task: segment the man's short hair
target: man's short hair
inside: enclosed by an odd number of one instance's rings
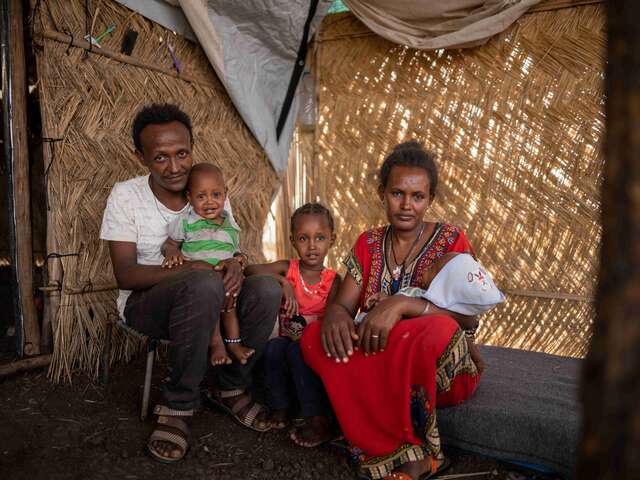
[[[137,113],[133,122],[132,131],[132,135],[135,147],[137,151],[142,152],[142,146],[140,136],[143,129],[149,125],[154,124],[164,124],[177,121],[183,124],[188,130],[191,142],[193,143],[192,126],[190,117],[175,104],[163,103],[155,103],[144,107]]]

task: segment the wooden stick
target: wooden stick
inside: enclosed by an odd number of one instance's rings
[[[13,151],[12,160],[12,174],[15,232],[15,256],[19,295],[24,336],[23,341],[23,353],[28,356],[40,354],[40,329],[33,296],[33,286],[32,231],[31,225],[29,159],[27,136],[27,85],[24,44],[22,0],[10,0],[9,5],[9,22],[10,56],[12,60],[11,77],[12,87],[6,94],[12,95],[13,110],[8,113],[12,119],[11,131]]]
[[[486,476],[491,475],[492,471],[483,471],[485,472],[464,473],[458,474],[440,475],[436,477],[439,480],[450,480],[466,478],[471,478],[481,476]]]
[[[602,185],[602,236],[595,319],[589,353],[585,359],[581,373],[582,437],[574,478],[582,480],[640,479],[640,462],[637,457],[640,446],[640,410],[637,405],[640,394],[640,324],[638,320],[640,309],[640,229],[638,223],[640,208],[640,141],[640,32],[637,21],[640,16],[640,3],[636,0],[608,0],[607,5],[607,57],[605,81],[606,113],[606,129],[604,177]]]
[[[528,290],[510,289],[503,289],[503,292],[508,295],[538,298],[555,299],[567,300],[579,302],[593,302],[596,300],[591,296],[586,296],[567,293],[559,292],[549,292]]]
[[[46,30],[38,34],[39,36],[62,43],[87,50],[87,52],[112,59],[119,62],[154,71],[213,89],[218,88],[218,85],[208,80],[199,78],[183,73],[178,74],[176,71],[163,68],[159,66],[139,60],[133,57],[114,52],[106,48],[93,48],[89,51],[89,43],[83,39],[79,39],[66,34],[54,31]]]
[[[4,365],[0,365],[0,378],[16,374],[20,372],[38,368],[46,367],[51,363],[52,355],[45,355],[28,358]]]

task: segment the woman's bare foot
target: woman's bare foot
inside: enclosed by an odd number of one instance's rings
[[[405,463],[393,472],[396,473],[403,473],[415,480],[422,478],[431,478],[436,472],[440,473],[444,470],[443,466],[449,463],[447,459],[443,457],[440,459],[432,459],[432,457],[428,457],[422,460]],[[394,475],[392,474],[389,478],[393,479]],[[425,474],[429,474],[426,477]]]
[[[291,433],[290,437],[294,443],[302,447],[311,448],[318,446],[332,439],[333,437],[328,418],[325,416],[314,416],[306,419],[304,424],[294,429]]]
[[[248,359],[255,353],[254,349],[246,347],[240,343],[231,343],[227,345],[228,352],[233,355],[238,362],[242,364],[246,364]]]
[[[228,355],[221,337],[219,336],[215,337],[211,341],[210,350],[211,348],[210,359],[210,363],[214,366],[228,364],[232,364],[232,359]]]

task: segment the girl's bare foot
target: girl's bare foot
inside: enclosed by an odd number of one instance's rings
[[[259,421],[256,418],[256,425],[260,428],[267,428],[267,427],[280,430],[286,428],[289,422],[288,419],[288,410],[286,409],[272,410],[267,417]]]
[[[271,427],[275,429],[281,429],[285,428],[288,424],[288,411],[285,409],[279,409],[281,410],[276,410],[271,413],[269,420]]]
[[[325,416],[314,416],[306,419],[306,420],[303,424],[292,431],[290,436],[294,443],[302,447],[311,448],[318,446],[332,439],[333,437],[328,418]]]
[[[255,353],[255,350],[244,346],[240,343],[231,343],[227,345],[228,352],[233,355],[238,362],[242,364],[246,364],[248,359]]]
[[[217,336],[212,339],[210,347],[211,349],[210,357],[210,361],[211,365],[215,366],[227,364],[232,364],[232,359],[228,355],[221,337]]]

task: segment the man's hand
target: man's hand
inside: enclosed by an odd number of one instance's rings
[[[244,277],[240,263],[236,258],[229,259],[220,261],[213,269],[217,271],[223,272],[223,283],[226,296],[237,297]]]
[[[229,312],[235,308],[236,306],[237,297],[232,295],[228,295],[230,296],[225,296],[224,299],[223,305],[221,311],[226,313]]]

